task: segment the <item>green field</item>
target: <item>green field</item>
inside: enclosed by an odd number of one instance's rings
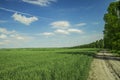
[[[40,48],[33,49],[29,49],[25,48],[27,49],[1,49],[0,52],[0,80],[87,80],[89,69],[90,71],[90,65],[92,61],[94,53],[99,49],[69,49],[65,48],[65,49],[62,48],[58,49],[60,48],[49,49],[45,48],[39,49]]]

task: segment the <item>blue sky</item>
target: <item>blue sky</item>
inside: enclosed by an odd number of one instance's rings
[[[100,39],[103,38],[104,23],[103,18],[103,17],[106,12],[108,5],[115,0],[91,0],[93,1],[87,0],[0,0],[0,47],[3,48],[10,48],[29,47],[68,47],[78,45],[86,44]]]

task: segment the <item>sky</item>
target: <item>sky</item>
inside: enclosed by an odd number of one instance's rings
[[[108,5],[112,2],[116,0],[68,0],[0,0],[0,48],[19,48],[46,47],[69,47],[78,45],[87,44],[89,43],[103,38],[104,22],[103,18],[105,13],[107,12]]]

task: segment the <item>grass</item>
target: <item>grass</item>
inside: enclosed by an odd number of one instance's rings
[[[32,49],[1,49],[0,52],[0,80],[87,80],[88,74],[93,57],[92,57],[94,54],[98,49],[70,49],[56,48],[50,49],[46,48],[40,49],[38,48],[34,49],[30,48]]]
[[[108,50],[112,53],[114,54],[112,55],[119,56],[120,56],[120,50]]]

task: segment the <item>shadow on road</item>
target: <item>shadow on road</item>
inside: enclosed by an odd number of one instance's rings
[[[120,61],[120,57],[112,55],[107,55],[110,53],[104,53],[106,54],[102,53],[96,54],[93,52],[56,52],[59,54],[64,54],[62,55],[66,54],[70,54],[75,55],[79,54],[80,55],[84,55],[91,56],[97,59],[108,60],[113,60]]]
[[[106,60],[113,60],[120,61],[120,57],[112,55],[105,55],[102,53],[100,53],[104,55],[98,55],[94,56],[94,58]],[[107,54],[106,52],[105,54]]]

